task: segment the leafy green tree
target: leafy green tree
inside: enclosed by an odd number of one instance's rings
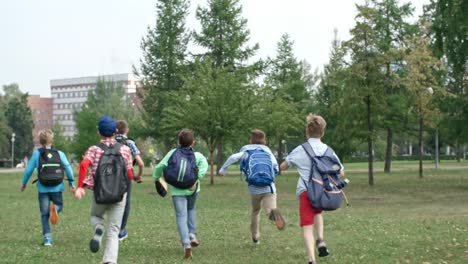
[[[429,38],[423,35],[414,37],[408,40],[408,53],[405,57],[405,61],[407,65],[408,70],[407,74],[403,80],[406,86],[411,93],[415,107],[412,108],[416,113],[419,125],[418,133],[419,173],[419,177],[423,178],[423,167],[422,163],[423,155],[423,130],[425,125],[432,125],[428,120],[433,120],[437,112],[432,103],[434,89],[439,91],[438,82],[434,74],[434,70],[440,67],[440,63],[432,54]],[[440,91],[436,94],[440,95]]]
[[[189,35],[185,26],[185,20],[188,13],[188,9],[189,5],[187,0],[159,0],[156,5],[157,13],[156,24],[154,28],[149,28],[146,37],[142,39],[141,47],[143,51],[143,58],[141,61],[141,70],[140,74],[144,85],[144,92],[142,100],[144,111],[144,120],[146,124],[146,134],[155,137],[162,137],[161,130],[158,126],[164,118],[164,110],[169,104],[169,94],[180,89],[183,85],[183,77],[186,71],[186,66],[187,44],[189,39]]]
[[[110,116],[116,120],[120,119],[127,120],[137,120],[139,117],[131,117],[137,114],[126,100],[124,89],[121,83],[99,79],[93,92],[89,93],[85,104],[80,112],[75,113],[75,117],[77,132],[74,138],[73,147],[73,152],[77,157],[81,157],[90,144],[93,144],[99,140],[98,133],[96,126],[99,116],[106,115]]]
[[[213,84],[222,85],[220,78],[217,74],[228,75],[226,72],[231,72],[239,82],[231,90],[246,90],[253,75],[253,67],[247,64],[249,59],[253,56],[258,48],[258,44],[251,47],[247,45],[250,33],[247,27],[247,20],[242,17],[242,8],[238,0],[209,0],[206,7],[198,7],[196,13],[196,18],[201,22],[201,30],[194,33],[194,42],[206,50],[201,56],[205,58],[209,58],[213,64],[212,76],[210,76],[212,84],[208,86],[213,87]],[[222,165],[223,157],[222,158],[223,145],[226,140],[233,140],[229,136],[234,127],[223,126],[214,134],[217,151],[217,157],[216,161],[218,168]],[[229,91],[223,94],[215,93],[219,96],[218,101],[223,101],[234,100]],[[243,119],[241,115],[237,115],[237,119]],[[221,112],[231,111],[224,108]],[[216,88],[215,89],[222,90],[222,88]]]
[[[54,148],[58,149],[62,151],[68,156],[69,156],[71,148],[71,142],[64,134],[64,128],[59,123],[55,123],[52,128],[52,131],[54,135],[54,140],[53,144]]]
[[[416,30],[415,26],[407,21],[412,15],[414,8],[408,3],[400,5],[398,0],[382,0],[378,1],[372,1],[374,8],[377,12],[377,16],[371,16],[377,35],[376,42],[376,47],[378,51],[379,63],[383,69],[385,77],[383,85],[383,90],[385,97],[385,105],[382,122],[383,129],[387,131],[386,140],[386,146],[384,172],[390,173],[393,153],[393,138],[394,132],[401,132],[405,127],[401,125],[406,115],[405,89],[400,83],[399,79],[405,65],[403,62],[403,48],[405,45],[405,39],[409,38]]]
[[[377,45],[378,33],[375,29],[375,24],[371,21],[375,21],[378,14],[376,9],[366,3],[366,5],[357,5],[358,13],[356,17],[356,24],[351,31],[351,39],[345,43],[351,60],[347,76],[346,95],[344,99],[344,105],[347,106],[348,117],[355,122],[356,136],[367,140],[367,147],[369,178],[369,186],[374,184],[373,170],[374,152],[374,141],[376,136],[375,123],[376,117],[381,116],[383,112],[382,106],[385,106],[385,98],[382,93],[384,76],[379,66],[379,54]],[[361,132],[366,131],[366,133]]]
[[[10,129],[7,124],[5,115],[4,115],[6,108],[6,104],[4,96],[0,96],[0,114],[1,112],[0,116],[0,158],[2,159],[6,159],[9,155],[10,151],[9,150],[10,143],[9,142],[8,134],[11,134]]]
[[[452,144],[457,150],[457,160],[460,162],[462,146],[468,141],[468,137],[465,131],[468,129],[466,118],[468,115],[468,93],[466,92],[468,85],[468,66],[467,68],[468,55],[468,18],[467,14],[468,10],[468,1],[464,0],[431,0],[430,4],[425,7],[425,14],[424,18],[431,23],[430,35],[434,54],[439,58],[446,58],[447,70],[443,83],[447,91],[454,96],[444,98],[446,99],[441,103],[443,113],[442,124],[451,128],[445,131],[446,138],[450,140]]]
[[[306,112],[307,106],[310,105],[310,95],[307,89],[308,81],[310,84],[312,78],[309,73],[305,72],[303,67],[307,64],[298,61],[295,57],[293,51],[293,42],[288,34],[283,34],[277,45],[277,53],[275,58],[269,60],[269,67],[266,75],[264,96],[267,100],[266,108],[282,116],[276,116],[277,119],[267,118],[269,125],[269,132],[277,142],[277,147],[278,159],[283,160],[284,141],[290,137],[299,138],[304,138],[303,122]],[[273,109],[269,109],[270,103],[274,102],[278,104],[277,111]],[[291,123],[284,119],[289,117]],[[273,115],[268,116],[273,118]]]
[[[181,91],[171,93],[172,100],[170,106],[166,108],[165,119],[161,128],[173,133],[173,138],[176,139],[176,133],[182,128],[187,127],[193,129],[196,137],[201,139],[206,142],[209,153],[209,162],[211,166],[211,184],[214,184],[214,154],[217,149],[220,140],[226,137],[235,137],[238,131],[242,131],[246,127],[245,123],[250,119],[241,118],[248,115],[247,111],[252,108],[253,101],[248,99],[254,97],[253,90],[243,85],[243,77],[222,68],[214,68],[212,61],[208,59],[205,61],[197,61],[194,65],[194,70],[192,75],[187,78]],[[215,79],[211,78],[214,74],[218,77]]]
[[[5,94],[5,98],[8,98],[6,103],[5,114],[6,121],[11,130],[12,133],[15,133],[14,152],[15,152],[14,159],[15,164],[25,156],[30,156],[33,148],[33,141],[32,137],[33,121],[31,110],[27,103],[28,94],[17,93],[15,89],[12,90],[4,89]],[[11,133],[8,137],[8,139],[11,143]],[[9,92],[13,91],[13,93]]]

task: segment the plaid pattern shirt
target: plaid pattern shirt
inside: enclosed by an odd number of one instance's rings
[[[87,188],[92,189],[94,185],[94,176],[96,172],[99,161],[104,152],[104,150],[95,145],[90,146],[87,151],[85,152],[84,159],[88,159],[91,163],[91,169],[89,170],[84,182]],[[132,157],[131,150],[127,146],[123,145],[119,150],[126,163],[126,169],[132,168]],[[116,144],[117,142],[115,139],[107,138],[100,141],[108,146],[112,144]]]

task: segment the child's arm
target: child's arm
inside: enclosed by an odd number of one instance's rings
[[[73,193],[75,191],[74,180],[73,170],[72,170],[69,162],[65,154],[61,151],[59,151],[60,158],[61,160],[66,173],[69,184],[70,191]]]
[[[204,155],[203,154],[196,152],[195,154],[197,162],[198,174],[198,179],[203,178],[205,175],[208,169],[208,162]]]
[[[240,161],[244,153],[245,152],[237,152],[239,153],[232,154],[226,161],[222,166],[219,171],[218,174],[221,175],[225,175],[227,168],[231,165]]]
[[[38,164],[39,152],[38,150],[35,150],[29,161],[24,173],[20,190],[23,191],[25,190],[27,182],[28,182],[35,168],[37,168]]]
[[[156,182],[160,177],[161,179],[164,170],[167,166],[168,165],[168,161],[175,149],[174,149],[170,151],[169,151],[163,159],[155,166],[152,177]]]

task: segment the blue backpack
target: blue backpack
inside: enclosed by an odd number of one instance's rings
[[[335,210],[340,208],[343,197],[343,193],[341,189],[346,186],[346,182],[342,181],[339,176],[341,168],[342,168],[338,159],[333,155],[333,151],[329,146],[323,156],[316,156],[308,141],[300,146],[302,146],[311,160],[311,168],[309,180],[304,182],[307,188],[307,194],[310,201],[314,208],[329,211]]]
[[[257,148],[255,149],[246,151],[247,155],[240,163],[240,169],[244,174],[246,176],[246,180],[249,185],[260,186],[270,186],[274,181],[275,173],[272,160],[270,154],[265,151],[261,148]]]
[[[177,188],[182,189],[188,189],[194,185],[198,179],[198,169],[196,164],[196,160],[194,152],[192,148],[177,147],[176,149],[169,159],[167,167],[163,171],[164,178],[167,183]]]

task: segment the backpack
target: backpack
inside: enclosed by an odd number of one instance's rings
[[[189,189],[197,182],[198,178],[198,170],[194,150],[190,148],[177,147],[169,159],[167,167],[163,171],[164,178],[167,183],[177,188],[182,189]]]
[[[339,178],[341,167],[339,160],[333,155],[333,151],[329,146],[323,156],[316,156],[308,141],[300,146],[302,146],[311,160],[311,165],[310,176],[308,182],[304,182],[307,188],[307,195],[313,207],[320,210],[331,211],[340,208],[343,196],[342,188],[347,184]]]
[[[105,151],[104,152],[99,161],[94,178],[94,196],[97,204],[110,204],[120,202],[127,191],[128,179],[127,171],[124,159],[119,150],[123,145],[119,143],[108,146],[103,143],[95,145]]]
[[[47,186],[55,186],[62,183],[64,178],[64,171],[61,159],[58,150],[51,148],[50,149],[44,148],[39,148],[39,161],[38,180],[42,185]]]
[[[115,138],[117,142],[118,142],[129,147],[130,149],[129,141],[134,142],[132,143],[136,142],[131,138],[127,137],[122,134],[116,134]],[[136,159],[133,159],[132,163],[133,167],[136,163]]]
[[[275,174],[272,160],[270,154],[261,148],[255,148],[257,149],[248,150],[246,151],[247,155],[240,163],[240,169],[246,177],[246,181],[249,185],[260,186],[258,187],[266,186],[270,186],[274,181]]]

